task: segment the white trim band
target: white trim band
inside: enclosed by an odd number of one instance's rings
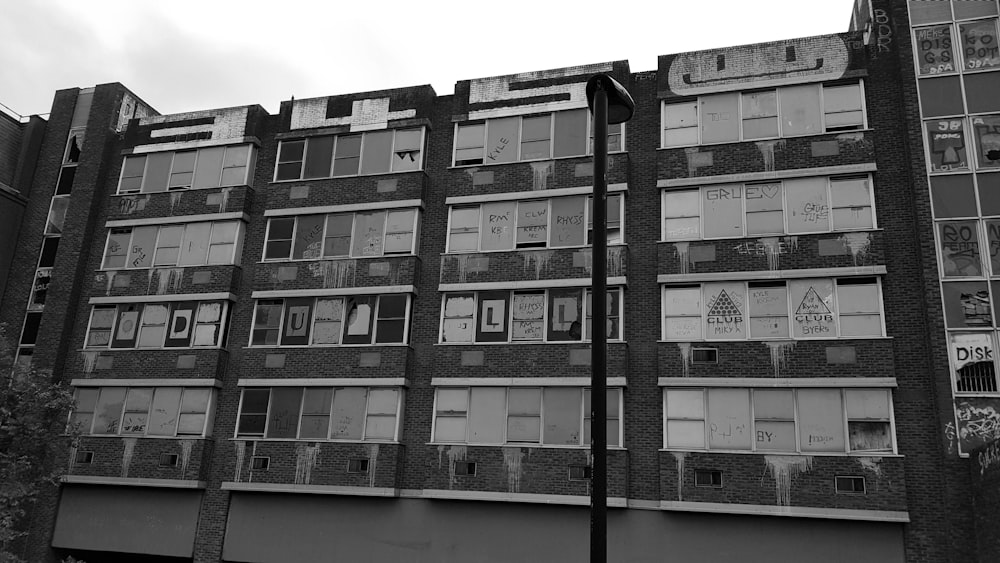
[[[498,193],[467,196],[455,196],[446,198],[445,205],[451,205],[500,201],[510,201],[578,195],[592,195],[594,186],[578,186],[580,187],[561,188],[546,190]],[[607,185],[607,192],[626,192],[628,188],[627,183],[616,183]]]
[[[403,489],[399,491],[399,496],[405,498],[423,498],[507,502],[531,503],[563,505],[589,506],[591,500],[590,496],[499,492],[426,489]],[[606,506],[622,508],[627,507],[627,499],[620,497],[608,497]]]
[[[209,387],[222,388],[222,381],[218,379],[194,378],[134,378],[116,379],[112,378],[92,379],[78,379],[71,379],[70,384],[75,387],[106,387],[143,386],[166,387]]]
[[[269,483],[237,482],[223,481],[220,486],[221,490],[236,491],[284,493],[300,493],[315,494],[359,496],[399,497],[399,490],[395,488],[377,487],[343,486]]]
[[[177,216],[114,220],[106,221],[105,227],[109,228],[131,226],[177,224],[212,221],[239,220],[246,222],[250,221],[249,214],[242,212],[225,212],[227,213],[204,214]]]
[[[375,386],[408,387],[410,383],[407,378],[283,378],[239,378],[237,387],[256,387],[260,386],[277,387],[339,387],[362,386]]]
[[[206,482],[198,480],[185,480],[142,478],[127,478],[108,476],[65,475],[61,477],[61,482],[75,484],[109,485],[151,487],[189,489],[206,489]]]
[[[431,380],[431,386],[492,386],[515,387],[523,386],[532,387],[549,387],[562,386],[583,387],[590,386],[593,380],[589,377],[526,377],[458,378],[436,377]],[[626,387],[626,377],[607,377],[606,385],[610,387]]]
[[[383,286],[361,287],[314,289],[278,290],[253,291],[251,295],[253,299],[295,297],[318,297],[331,296],[396,294],[405,293],[416,294],[416,288],[412,285],[400,285],[396,286]]]
[[[752,182],[766,180],[778,180],[788,178],[795,178],[863,173],[877,171],[876,163],[860,163],[862,164],[840,165],[799,169],[777,170],[773,171],[730,174],[712,176],[689,178],[661,179],[657,181],[657,188],[673,188],[732,183]]]
[[[884,265],[874,266],[839,267],[831,268],[803,269],[752,271],[718,272],[683,274],[661,274],[657,276],[658,283],[682,283],[706,281],[760,280],[765,279],[794,279],[832,277],[885,275],[887,271]]]
[[[892,511],[845,509],[810,507],[720,503],[712,503],[677,501],[661,501],[660,509],[666,511],[697,512],[776,516],[867,521],[896,522],[904,523],[911,522],[907,511]]]
[[[276,209],[264,210],[264,217],[277,217],[316,214],[336,213],[370,210],[406,208],[422,208],[422,200],[418,199],[410,199],[408,200],[386,201],[352,204]]]
[[[227,300],[232,302],[236,301],[236,295],[230,292],[216,292],[212,293],[173,294],[157,295],[119,296],[107,296],[91,297],[88,302],[90,304],[110,304],[133,303],[158,303],[165,302],[198,301]]]
[[[565,288],[570,287],[590,287],[592,283],[592,278],[575,278],[573,279],[531,280],[473,283],[459,283],[439,284],[438,292],[478,291],[499,290],[538,289]],[[616,276],[608,277],[606,282],[607,286],[626,286],[626,276]],[[731,280],[732,274],[729,274]]]
[[[691,377],[659,377],[657,386],[664,387],[713,387],[768,388],[801,388],[810,387],[833,388],[893,388],[897,387],[896,377],[851,377],[809,378],[742,378],[707,377],[703,378]]]

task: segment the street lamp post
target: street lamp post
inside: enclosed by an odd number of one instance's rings
[[[589,79],[586,88],[588,104],[593,117],[594,140],[593,151],[593,243],[592,266],[592,329],[591,436],[592,464],[590,558],[591,563],[605,563],[607,559],[607,420],[606,382],[607,362],[607,309],[606,305],[607,225],[606,205],[607,179],[607,125],[622,123],[630,119],[634,110],[634,102],[623,86],[606,74],[597,74]]]

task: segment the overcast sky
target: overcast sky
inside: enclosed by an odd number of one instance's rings
[[[0,102],[21,115],[48,113],[55,89],[121,82],[163,114],[260,103],[273,114],[282,100],[431,84],[439,95],[451,94],[458,80],[627,59],[633,72],[655,70],[657,55],[848,31],[853,0],[721,0],[637,2],[631,1],[475,0],[245,1],[199,0],[0,0]],[[634,11],[616,18],[607,7],[628,7]]]

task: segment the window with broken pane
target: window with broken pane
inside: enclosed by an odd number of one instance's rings
[[[256,302],[250,346],[295,346],[349,344],[361,345],[406,343],[409,317],[409,296],[401,293],[377,296],[313,297],[262,300]]]
[[[92,310],[84,348],[94,349],[111,347],[115,349],[148,348],[218,347],[223,345],[223,336],[228,304],[223,301],[178,301],[167,303],[156,303],[109,305],[96,305]]]
[[[256,155],[256,148],[248,144],[239,145],[208,147],[192,150],[155,152],[145,155],[129,155],[125,157],[118,186],[118,194],[139,193],[155,193],[178,190],[252,185],[251,169]],[[297,154],[292,146],[279,155],[279,167],[301,167],[303,145],[299,145]]]
[[[323,215],[302,215],[293,217],[269,218],[263,260],[311,260],[344,257],[375,257],[387,254],[409,254],[415,252],[417,209],[398,209],[351,213],[338,213]]]

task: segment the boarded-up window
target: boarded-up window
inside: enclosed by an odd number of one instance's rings
[[[358,213],[355,217],[355,228],[352,254],[359,257],[368,256],[382,256],[386,211],[366,213]]]
[[[335,388],[332,413],[331,428],[331,439],[343,439],[358,440],[362,439],[362,433],[365,420],[365,414],[367,394],[367,389],[362,387],[343,387]]]
[[[802,452],[845,452],[845,443],[843,409],[840,390],[830,389],[801,389],[797,391],[798,409],[800,417],[800,447]]]
[[[960,23],[959,28],[965,68],[970,70],[987,69],[993,69],[1000,66],[1000,54],[998,50],[997,19],[989,19],[972,22]]]
[[[312,344],[339,344],[342,330],[344,307],[344,298],[334,298],[322,299],[317,300],[313,330]]]
[[[702,214],[712,219],[704,223],[704,238],[718,238],[739,237],[743,236],[743,185],[723,185],[706,188],[702,190]]]
[[[370,389],[368,395],[368,399],[365,428],[365,439],[372,440],[393,440],[396,436],[396,419],[398,403],[398,391],[394,389]]]
[[[494,164],[517,161],[520,118],[515,117],[491,120],[488,123],[485,151],[485,164]]]
[[[284,317],[281,341],[281,345],[285,346],[292,345],[308,345],[309,329],[309,323],[311,318],[313,299],[309,298],[297,298],[295,299],[286,299],[284,303]]]
[[[722,449],[749,450],[751,446],[751,429],[749,395],[747,389],[708,389],[708,418],[709,448],[714,449]]]
[[[116,327],[111,345],[111,348],[131,348],[135,346],[137,336],[139,321],[142,309],[142,304],[129,304],[118,306]]]
[[[225,147],[210,147],[212,148],[200,149],[198,157],[194,176],[193,187],[198,188],[218,187],[220,184]]]
[[[473,207],[456,207],[451,210],[450,219],[448,252],[474,251],[478,250],[480,209],[478,205]]]
[[[701,238],[701,215],[700,208],[701,194],[700,190],[685,190],[683,191],[664,191],[663,205],[664,225],[664,240],[684,240]]]
[[[507,250],[513,248],[515,212],[516,202],[498,202],[482,205],[482,221],[481,230],[482,236],[480,250]]]
[[[446,296],[444,307],[444,314],[442,324],[442,342],[472,342],[474,333],[473,326],[473,320],[475,312],[475,294],[455,294]]]
[[[889,400],[889,391],[880,389],[846,389],[845,398],[848,421],[849,451],[893,452]]]
[[[859,129],[864,126],[863,103],[860,84],[852,84],[841,86],[823,86],[823,97],[825,128],[826,132],[846,130]]]
[[[323,253],[325,257],[332,257],[349,256],[351,248],[351,240],[353,228],[354,214],[335,214],[328,216],[324,242],[324,251]]]
[[[956,391],[963,393],[987,393],[996,392],[998,388],[994,352],[994,335],[986,332],[960,333],[951,332],[949,336],[949,343],[951,364],[955,375]]]
[[[706,447],[705,436],[704,390],[699,389],[694,390],[680,389],[666,389],[665,393],[667,425],[666,430],[666,446],[670,448],[685,448],[702,449]]]
[[[544,333],[544,324],[545,296],[543,292],[513,293],[512,310],[511,340],[542,340]]]
[[[137,227],[133,229],[127,261],[127,268],[148,268],[152,263],[158,230],[154,225],[147,227]]]
[[[738,92],[699,97],[699,109],[701,116],[701,142],[705,144],[738,141],[740,124],[739,115],[739,93]]]
[[[174,154],[173,152],[163,152],[159,153],[149,154],[141,192],[145,193],[166,191],[172,161]]]
[[[755,428],[755,449],[759,451],[775,451],[792,452],[796,451],[796,440],[793,391],[786,389],[755,389],[753,393]]]
[[[518,202],[517,210],[517,228],[516,243],[518,247],[545,246],[548,239],[548,214],[549,200],[544,200]]]
[[[469,389],[464,388],[456,389],[443,388],[436,391],[435,396],[435,409],[434,442],[465,442],[467,438],[467,420],[469,412]],[[482,432],[487,431],[487,424],[491,424],[495,421],[481,419],[478,426]],[[504,394],[503,399],[507,399]]]
[[[392,152],[393,134],[392,130],[385,131],[369,132],[364,134],[362,149],[362,153],[361,174],[376,174],[389,172],[391,163],[390,154]]]
[[[664,289],[664,300],[663,304],[665,317],[664,339],[669,340],[677,340],[684,341],[699,340],[703,338],[703,330],[701,292],[701,287],[672,287]]]
[[[833,290],[833,281],[829,279],[809,279],[789,281],[789,296],[793,317],[793,338],[832,338],[837,336],[837,331]]]
[[[758,282],[749,284],[748,291],[748,305],[750,320],[750,337],[770,339],[789,338],[788,307],[788,300],[787,289],[784,283]]]
[[[582,324],[583,318],[581,298],[582,294],[580,289],[568,289],[564,290],[552,289],[549,293],[549,328],[547,338],[550,341],[580,340],[582,336]]]
[[[582,155],[586,154],[587,146],[587,110],[581,109],[580,110],[562,111],[555,113],[553,156],[557,158]]]
[[[348,297],[346,303],[347,327],[343,340],[344,344],[370,344],[373,327],[375,302],[376,298],[372,295],[362,297]]]
[[[478,297],[478,320],[475,338],[477,342],[506,342],[509,336],[508,323],[508,308],[510,297],[510,292],[500,291],[502,292],[479,292]]]
[[[874,228],[874,220],[869,180],[866,176],[861,178],[851,178],[831,179],[830,184],[831,212],[833,228],[835,230]]]
[[[993,326],[993,322],[989,291],[985,282],[948,282],[942,284],[943,299],[945,312],[945,322],[947,328],[980,328]]]
[[[110,230],[102,268],[109,269],[115,269],[125,267],[132,232],[132,228],[118,228]]]
[[[778,136],[778,123],[777,94],[775,90],[771,91],[744,93],[742,99],[743,139],[773,138]]]
[[[820,86],[814,84],[782,88],[779,103],[779,112],[781,120],[781,131],[783,137],[818,134],[822,132],[822,121],[823,117],[820,104]]]
[[[470,389],[468,421],[468,442],[479,444],[501,444],[504,440],[506,405],[507,400],[505,387],[479,387]],[[454,393],[458,390],[440,389],[439,394],[439,406],[441,393]],[[456,431],[454,434],[458,441],[465,441],[465,436]],[[442,419],[447,429],[448,419],[438,418],[439,424]],[[445,412],[439,407],[438,413]]]
[[[746,339],[746,286],[741,283],[710,283],[704,285],[705,309],[705,338],[726,340],[731,339]]]
[[[455,146],[455,165],[458,166],[474,164],[483,164],[484,156],[484,148],[485,124],[476,124],[474,125],[458,126],[456,135]]]
[[[964,119],[945,119],[925,122],[926,141],[929,153],[929,164],[931,172],[944,172],[970,169],[967,154],[967,144],[964,123]]]
[[[184,226],[165,227],[159,229],[153,260],[153,266],[172,266],[177,264],[179,257],[185,231],[186,230]]]
[[[972,134],[976,143],[976,149],[977,167],[981,169],[994,169],[1000,167],[1000,115],[989,115],[985,116],[971,116]],[[994,46],[994,51],[998,50]]]
[[[545,423],[543,434],[544,443],[556,445],[580,445],[581,395],[580,390],[575,388],[544,388],[544,395]]]
[[[180,302],[172,305],[169,323],[167,329],[167,333],[164,345],[166,347],[186,347],[190,345],[193,332],[196,302]]]
[[[157,348],[163,345],[166,332],[168,308],[165,304],[148,304],[144,307],[138,340],[137,347],[142,348]]]
[[[325,216],[321,215],[309,215],[297,217],[292,256],[293,259],[311,259],[321,257],[323,244],[324,232]]]
[[[211,223],[194,223],[186,226],[184,239],[180,250],[178,260],[178,266],[202,265],[207,263],[208,250],[210,242]]]
[[[350,135],[346,136],[339,136],[337,139],[334,155],[333,176],[337,176],[354,175],[358,174],[361,154],[362,135]]]
[[[879,336],[883,335],[878,284],[876,278],[847,278],[837,280],[837,301],[840,330],[840,335],[849,337],[868,336]]]
[[[507,427],[507,442],[539,442],[541,429],[541,388],[511,388],[508,392]]]
[[[802,179],[790,179],[784,181],[788,227],[788,234],[829,231],[830,227],[828,193],[827,178],[804,178]]]
[[[299,439],[311,438],[326,439],[328,436],[333,392],[333,388],[306,388],[304,392],[301,417],[298,435]]]
[[[152,401],[153,393],[153,388],[130,388],[127,394],[121,428],[121,434],[145,434],[149,418],[149,408]]]
[[[552,231],[550,243],[551,247],[580,246],[585,244],[585,223],[584,219],[585,197],[565,197],[563,198],[554,198],[551,203],[552,219]]]
[[[695,101],[669,104],[663,105],[664,117],[663,147],[669,147],[697,145],[699,141],[698,112],[698,103]]]
[[[529,160],[551,158],[551,113],[543,116],[529,117],[522,118],[521,135],[520,160]]]
[[[957,68],[953,49],[952,28],[951,24],[947,24],[918,29],[915,30],[917,56],[920,75],[926,75],[955,72]]]
[[[765,184],[749,184],[744,187],[747,235],[780,234],[785,232],[783,208],[783,192],[781,183],[767,183]]]

